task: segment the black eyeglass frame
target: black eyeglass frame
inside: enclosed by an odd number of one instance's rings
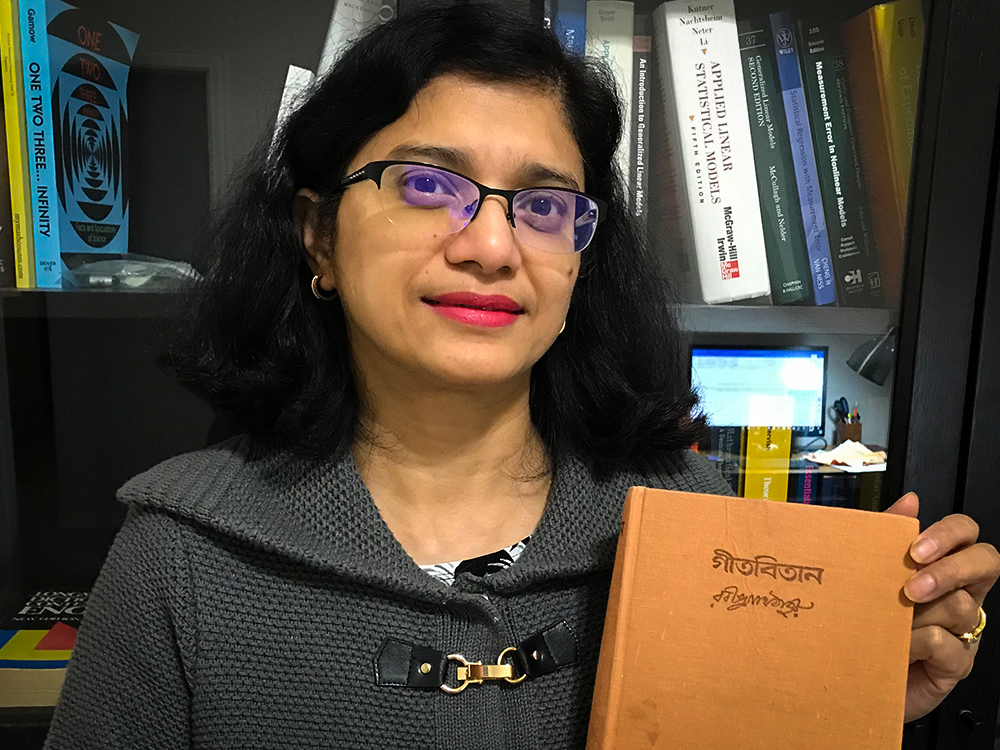
[[[594,232],[606,218],[608,209],[607,203],[586,193],[568,188],[553,186],[538,186],[509,190],[500,189],[487,186],[457,171],[438,165],[415,161],[401,160],[372,161],[358,170],[347,176],[337,186],[336,191],[341,192],[353,185],[369,179],[375,182],[380,191],[383,172],[391,166],[406,165],[427,167],[460,177],[476,186],[480,194],[476,210],[465,226],[475,220],[486,198],[491,195],[499,195],[507,201],[506,217],[511,226],[516,230],[516,223],[513,211],[515,197],[520,193],[541,190],[557,190],[585,198],[593,202],[598,208],[597,220],[594,226]],[[590,245],[588,241],[588,245],[572,254],[584,251]]]

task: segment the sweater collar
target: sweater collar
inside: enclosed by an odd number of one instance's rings
[[[200,528],[250,545],[263,551],[324,569],[343,577],[418,599],[441,602],[455,598],[463,586],[447,587],[418,568],[385,524],[356,468],[350,451],[318,463],[255,445],[243,436],[204,450],[175,457],[130,480],[118,493],[119,500],[130,506],[164,510]],[[598,478],[574,455],[558,460],[547,506],[530,543],[514,566],[489,577],[489,587],[509,593],[542,581],[607,570],[612,566],[625,493],[639,478],[620,473]]]

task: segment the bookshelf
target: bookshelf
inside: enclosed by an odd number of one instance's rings
[[[823,335],[873,335],[883,332],[896,318],[896,311],[885,309],[795,307],[735,305],[680,304],[677,311],[682,330],[693,333]],[[16,318],[153,319],[181,317],[185,312],[182,294],[145,292],[8,290],[0,291],[4,317]]]
[[[766,335],[779,334],[828,336],[833,335],[875,335],[881,333],[896,320],[896,311],[885,309],[803,307],[791,306],[711,305],[685,304],[678,307],[682,330],[693,333]]]
[[[179,317],[183,312],[182,295],[171,293],[143,292],[15,290],[5,289],[0,292],[0,301],[4,317],[16,319],[33,318],[64,319],[69,318],[92,319],[117,319],[150,320]]]

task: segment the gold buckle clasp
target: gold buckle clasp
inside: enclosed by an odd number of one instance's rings
[[[457,673],[457,679],[460,684],[454,687],[443,683],[440,687],[443,691],[450,694],[458,694],[471,684],[480,684],[487,680],[504,680],[512,684],[521,683],[527,676],[514,677],[514,669],[512,664],[502,664],[504,658],[508,653],[516,651],[516,647],[508,647],[501,652],[495,664],[483,664],[482,661],[470,662],[461,654],[448,654],[448,660],[458,662]]]

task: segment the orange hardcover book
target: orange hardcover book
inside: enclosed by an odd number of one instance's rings
[[[912,608],[901,589],[915,568],[907,549],[920,530],[916,519],[841,508],[821,507],[634,487],[629,491],[611,588],[588,737],[588,750],[633,750],[638,747],[677,750],[770,750],[782,741],[813,750],[899,750],[902,735]]]

